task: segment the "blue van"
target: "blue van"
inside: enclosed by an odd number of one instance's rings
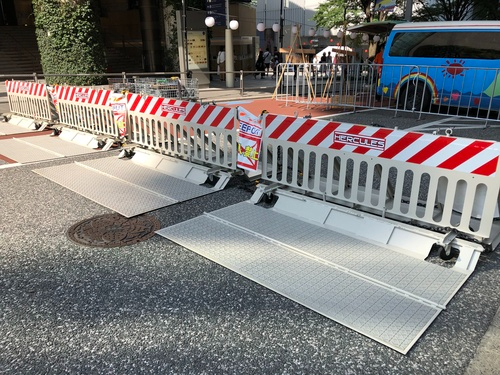
[[[383,65],[377,88],[377,94],[395,99],[400,106],[408,110],[428,110],[431,104],[442,106],[476,108],[498,111],[500,107],[500,21],[448,21],[440,22],[405,23],[394,26],[387,40],[383,57]]]

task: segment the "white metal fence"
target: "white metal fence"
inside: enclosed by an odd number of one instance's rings
[[[456,61],[444,66],[407,66],[360,64],[282,64],[278,66],[276,100],[314,105],[339,106],[358,108],[377,108],[398,111],[406,111],[424,113],[437,113],[450,116],[457,116],[485,120],[500,120],[500,69],[472,68],[465,68]]]

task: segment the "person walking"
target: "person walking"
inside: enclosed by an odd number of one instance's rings
[[[265,67],[263,51],[261,50],[260,50],[257,58],[255,66],[256,70],[261,72],[260,75],[262,80],[264,77],[265,71]],[[258,73],[254,73],[254,77],[255,79]]]
[[[225,71],[226,67],[225,60],[225,55],[224,46],[221,46],[217,56],[217,68],[220,78],[221,81],[225,81]]]
[[[324,51],[320,59],[320,71],[323,76],[325,75],[326,71],[326,54]],[[319,74],[318,75],[319,77]]]
[[[269,52],[269,48],[266,48],[266,50],[263,55],[265,67],[266,74],[265,72],[266,77],[268,75],[271,63],[271,61],[273,57],[270,51]]]
[[[331,51],[329,51],[326,57],[326,73],[328,77],[330,77],[332,70],[332,65],[333,61],[331,53]]]

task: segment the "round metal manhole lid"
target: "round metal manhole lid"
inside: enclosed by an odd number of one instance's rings
[[[87,219],[73,225],[68,229],[67,234],[68,238],[78,244],[95,247],[107,247],[105,248],[125,246],[133,244],[147,240],[154,235],[156,231],[160,229],[160,224],[158,220],[150,216],[141,216],[130,218],[126,218],[118,214],[106,214]]]

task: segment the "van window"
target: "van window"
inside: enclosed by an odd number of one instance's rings
[[[441,32],[427,31],[425,32],[398,32],[394,37],[389,53],[390,56],[405,57],[441,58],[484,59],[488,60],[495,59],[500,59],[500,44],[498,41],[499,32],[476,32],[472,31],[460,32]]]

